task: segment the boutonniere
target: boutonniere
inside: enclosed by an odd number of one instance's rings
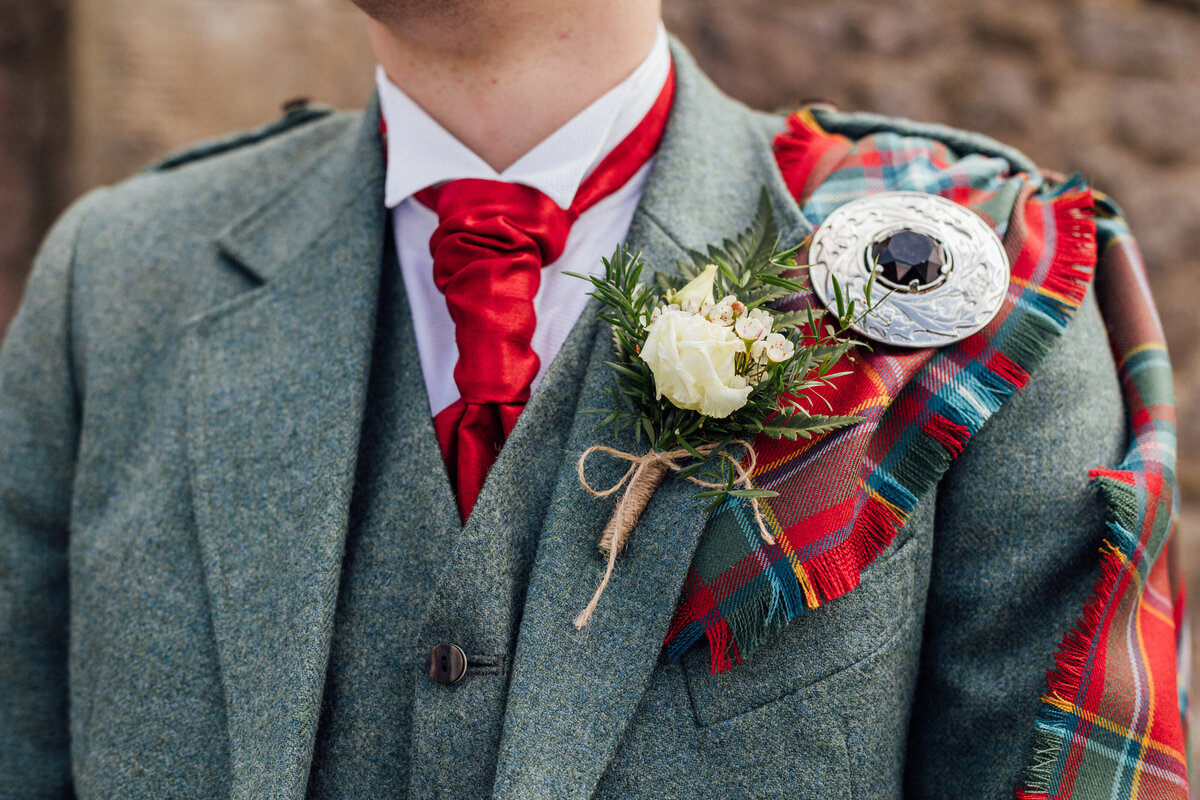
[[[617,382],[609,391],[612,407],[588,412],[604,415],[599,426],[610,425],[619,430],[632,429],[644,452],[629,453],[598,445],[584,452],[577,463],[580,482],[593,496],[606,497],[623,490],[598,545],[608,567],[592,600],[574,621],[578,629],[587,624],[612,575],[616,559],[653,494],[669,472],[698,486],[698,496],[713,499],[710,509],[731,496],[752,504],[763,540],[773,544],[758,501],[776,494],[752,485],[756,456],[751,441],[759,435],[793,440],[820,435],[859,422],[860,417],[810,413],[812,391],[847,373],[835,371],[844,354],[860,344],[848,334],[862,308],[846,300],[835,282],[836,308],[828,311],[804,302],[799,310],[780,310],[780,301],[808,290],[796,279],[806,267],[796,264],[796,248],[780,249],[780,236],[765,189],[753,224],[739,236],[690,255],[692,261],[679,263],[680,276],[657,273],[653,284],[641,281],[645,267],[640,256],[620,247],[604,264],[604,276],[587,276],[602,307],[600,318],[611,326],[616,357],[608,363]],[[585,476],[586,461],[596,453],[631,462],[619,483],[604,490],[591,487]],[[744,458],[734,456],[734,447],[744,452]]]

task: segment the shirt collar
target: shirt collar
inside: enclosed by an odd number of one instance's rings
[[[670,70],[670,54],[665,30],[660,24],[657,39],[648,56],[630,76],[599,98],[500,174],[440,125],[388,78],[381,66],[376,69],[376,80],[386,127],[388,155],[385,202],[392,209],[423,188],[450,180],[471,178],[520,183],[538,189],[564,209],[569,207],[582,181],[601,160],[635,128],[656,101]]]

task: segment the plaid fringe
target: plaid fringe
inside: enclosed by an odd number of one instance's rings
[[[1061,641],[1035,723],[1033,753],[1016,796],[1020,800],[1152,797],[1160,799],[1188,797],[1186,687],[1189,667],[1184,588],[1171,550],[1174,544],[1175,419],[1170,371],[1160,326],[1149,297],[1140,256],[1117,207],[1099,195],[1101,252],[1097,292],[1103,315],[1110,321],[1110,335],[1134,435],[1127,455],[1118,469],[1098,468],[1089,473],[1107,508],[1106,534],[1101,545],[1100,576],[1075,625]]]

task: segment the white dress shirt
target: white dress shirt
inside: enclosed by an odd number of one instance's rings
[[[377,68],[377,83],[387,134],[386,204],[392,213],[399,262],[412,313],[418,351],[432,412],[434,416],[460,397],[452,374],[458,357],[453,324],[443,296],[434,283],[429,241],[439,222],[436,214],[412,197],[423,188],[450,180],[472,178],[520,183],[538,189],[566,210],[584,179],[644,118],[661,92],[671,67],[665,30],[660,26],[657,40],[644,62],[626,79],[557,130],[500,174],[443,128]],[[537,325],[531,344],[542,364],[532,386],[536,387],[587,303],[590,284],[562,273],[602,274],[602,260],[624,241],[652,165],[652,158],[627,184],[582,214],[573,226],[562,257],[543,268],[540,287],[534,301]]]

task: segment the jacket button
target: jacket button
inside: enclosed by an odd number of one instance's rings
[[[427,672],[430,679],[436,683],[444,685],[453,685],[460,681],[467,672],[467,661],[464,651],[455,644],[439,644],[431,649],[427,661]]]

